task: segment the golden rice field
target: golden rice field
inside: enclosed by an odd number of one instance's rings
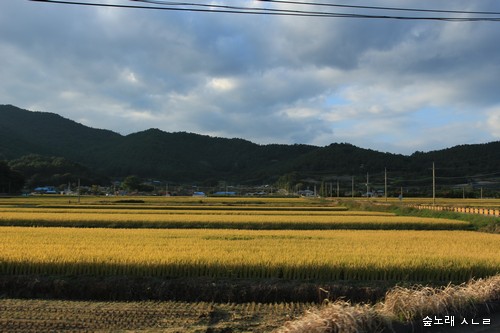
[[[0,212],[0,225],[35,226],[99,227],[128,228],[204,228],[257,229],[466,229],[470,224],[466,222],[448,219],[429,218],[402,216],[386,213],[351,212],[337,211],[326,212],[322,211],[259,211],[241,210],[218,211],[212,210],[161,211],[155,210],[143,211],[123,209],[119,210],[113,209],[59,209],[10,209],[2,208]]]
[[[482,277],[500,273],[500,235],[461,231],[345,230],[232,230],[174,229],[160,230],[148,229],[58,228],[2,227],[0,234],[0,274],[13,275],[37,274],[50,275],[96,275],[100,276],[117,275],[168,277],[258,278],[268,278],[332,280],[464,281],[472,277]]]
[[[227,207],[236,206],[243,207],[241,206],[280,207],[310,207],[325,208],[325,201],[321,200],[313,200],[306,198],[282,198],[278,197],[274,198],[270,197],[266,198],[252,197],[196,197],[174,196],[170,197],[152,196],[117,197],[113,196],[106,197],[100,196],[82,196],[79,198],[75,196],[44,195],[39,196],[4,198],[0,198],[0,205],[63,205],[67,204],[92,205],[121,205],[141,207],[146,206],[191,206],[195,205],[212,206],[222,205]],[[141,201],[141,203],[135,203],[131,201]]]
[[[146,205],[153,206],[175,206],[184,205],[188,206],[199,205],[207,206],[218,205],[223,205],[227,208],[234,206],[240,207],[245,206],[276,207],[309,207],[322,208],[327,204],[329,200],[337,200],[337,198],[326,199],[322,200],[312,200],[309,198],[282,198],[278,197],[274,198],[270,197],[263,198],[257,197],[185,197],[162,197],[158,196],[138,197],[108,197],[82,196],[79,203],[82,205],[88,204],[93,205],[98,204],[119,205],[119,201],[130,199],[135,200],[142,200],[146,204],[137,204],[134,206],[142,206]],[[10,198],[0,198],[0,206],[5,205],[56,205],[67,204],[69,200],[73,205],[78,201],[77,197],[53,195],[45,195],[41,196]],[[470,207],[496,208],[500,207],[500,199],[484,198],[485,199],[467,198],[435,198],[434,203],[438,205],[444,205]],[[380,203],[403,204],[433,204],[433,198],[406,197],[401,201],[397,198],[392,197],[386,198],[357,198],[341,197],[340,200],[348,202],[352,200]],[[127,204],[127,206],[132,206],[135,204]]]
[[[371,299],[377,288],[401,283],[444,284],[500,274],[500,235],[470,231],[468,222],[439,218],[400,216],[387,212],[351,211],[332,200],[240,198],[121,198],[81,197],[44,196],[25,198],[0,198],[0,296],[0,331],[19,332],[47,332],[69,330],[105,330],[116,331],[139,330],[170,332],[199,331],[267,332],[305,310],[305,303],[284,303],[285,299],[304,302],[319,302],[327,295],[315,293],[324,286],[328,295],[343,291],[340,297],[364,297]],[[86,293],[109,300],[119,294],[134,299],[137,291],[141,300],[151,296],[163,301],[186,297],[189,303],[95,303],[19,302],[18,297],[85,297]],[[266,302],[276,286],[275,304],[244,303],[232,304],[236,299],[245,302],[245,292],[256,297],[250,301]],[[313,287],[313,297],[305,292],[295,299],[296,293]],[[213,302],[216,295],[228,300],[226,305]],[[343,285],[355,290],[344,291]],[[152,293],[150,288],[160,289]]]
[[[330,280],[389,281],[464,281],[472,277],[483,277],[500,273],[500,235],[480,233],[462,230],[470,228],[468,222],[439,218],[400,216],[387,212],[351,211],[335,205],[332,201],[304,199],[222,198],[143,198],[126,203],[116,198],[82,197],[81,204],[75,204],[75,198],[48,197],[0,199],[0,274],[10,275],[39,274],[45,275],[148,276],[158,277],[269,278]]]

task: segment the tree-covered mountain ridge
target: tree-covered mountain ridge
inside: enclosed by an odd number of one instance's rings
[[[300,144],[287,145],[283,144],[259,145],[243,139],[234,138],[230,139],[184,132],[168,133],[155,128],[127,135],[123,135],[107,130],[91,128],[53,113],[28,111],[11,105],[0,105],[0,160],[12,161],[31,154],[60,157],[79,164],[98,174],[114,178],[135,175],[145,178],[182,182],[207,182],[228,181],[238,183],[258,184],[288,177],[292,183],[301,179],[330,180],[348,176],[379,175],[388,169],[392,177],[427,177],[434,161],[439,175],[449,177],[472,177],[500,172],[500,141],[481,144],[467,144],[429,152],[416,152],[411,155],[394,154],[365,149],[346,143],[335,143],[322,147]]]

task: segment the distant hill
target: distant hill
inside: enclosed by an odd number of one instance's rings
[[[145,178],[182,182],[216,183],[220,181],[255,184],[277,181],[281,177],[291,177],[298,182],[307,179],[329,181],[354,176],[365,177],[368,172],[374,181],[381,182],[385,167],[389,172],[392,182],[409,183],[418,179],[431,177],[432,161],[436,164],[437,174],[442,178],[442,182],[449,181],[457,183],[470,181],[474,175],[492,174],[500,178],[500,142],[459,146],[431,152],[416,152],[410,156],[386,153],[361,148],[345,143],[334,143],[325,147],[306,145],[260,145],[241,139],[228,139],[183,132],[167,133],[155,128],[125,136],[111,131],[91,128],[53,113],[28,111],[9,105],[0,105],[0,160],[14,160],[30,154],[60,157],[78,164],[96,174],[112,177],[124,177],[132,174]]]
[[[53,113],[43,112],[32,112],[9,105],[0,105],[0,158],[9,159],[17,158],[29,154],[51,155],[64,157],[76,161],[86,160],[91,164],[96,163],[96,158],[107,151],[122,138],[119,134],[106,130],[93,129]]]
[[[166,179],[179,182],[200,181],[211,181],[216,182],[220,180],[259,182],[269,179],[282,172],[283,166],[305,153],[315,150],[318,147],[303,145],[258,145],[242,139],[233,139],[217,138],[185,132],[169,133],[156,129],[152,129],[124,136],[111,131],[91,128],[52,113],[27,111],[10,105],[0,105],[0,159],[13,160],[31,154],[62,157],[80,164],[98,173],[114,177],[122,177],[133,174],[141,177]]]

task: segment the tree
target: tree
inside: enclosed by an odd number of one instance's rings
[[[0,161],[0,193],[7,193],[11,194],[20,192],[24,185],[25,181],[24,175],[17,171],[11,169],[5,161]]]
[[[293,171],[292,172],[282,175],[277,181],[275,185],[279,188],[277,189],[282,189],[289,193],[291,192],[294,187],[294,186],[299,180],[300,176],[297,172]]]
[[[132,192],[133,191],[139,191],[139,188],[140,190],[142,184],[142,180],[138,177],[134,175],[129,175],[131,176],[126,177],[123,182],[122,184],[124,188],[125,189]]]
[[[82,184],[86,185],[97,184],[101,185],[108,183],[107,178],[97,174],[84,166],[61,157],[46,156],[32,154],[13,160],[9,161],[9,167],[22,173],[26,179],[26,185],[31,188],[39,186],[51,185],[55,186],[66,185],[69,183],[75,183],[80,179]]]

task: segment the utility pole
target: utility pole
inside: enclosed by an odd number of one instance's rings
[[[435,197],[436,193],[435,188],[435,164],[433,161],[432,168],[433,185],[433,205],[435,205]]]
[[[385,195],[385,199],[386,203],[388,199],[387,196],[387,168],[384,169],[385,183],[385,187],[384,191]]]
[[[340,193],[339,180],[337,180],[337,198],[339,198],[340,197]]]
[[[367,171],[367,178],[366,185],[367,189],[366,194],[368,200],[369,197],[369,193],[368,195],[369,191],[369,174]]]
[[[354,198],[354,176],[352,176],[352,186],[351,193],[351,197]]]
[[[80,203],[80,178],[78,178],[78,191],[77,189],[78,195],[78,203]]]

